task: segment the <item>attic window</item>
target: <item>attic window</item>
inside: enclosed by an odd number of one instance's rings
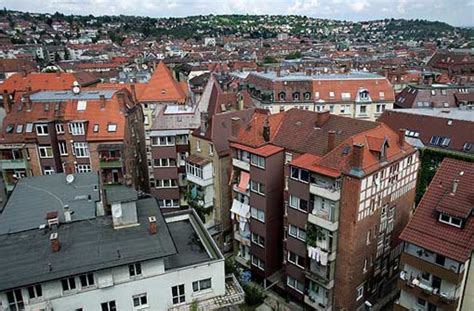
[[[163,88],[161,91],[161,94],[165,94],[166,92],[165,88],[164,90]]]
[[[107,130],[109,131],[107,132],[116,132],[117,128],[117,124],[108,124]]]
[[[44,111],[49,111],[49,103],[45,103],[44,106]]]
[[[359,96],[360,100],[368,100],[369,98],[369,92],[366,90],[362,90],[359,92]]]
[[[94,124],[93,128],[93,132],[95,133],[99,132],[99,124]]]
[[[385,96],[383,95],[385,95],[384,92],[380,91],[382,92],[379,92],[379,95],[380,99],[384,99]]]
[[[25,132],[27,133],[31,133],[33,130],[33,123],[28,123],[26,124],[26,128]]]
[[[23,124],[18,124],[16,128],[16,133],[22,133],[23,131]]]
[[[458,228],[461,228],[462,224],[462,219],[460,218],[451,216],[444,214],[441,213],[439,217],[439,221]]]
[[[350,150],[350,146],[345,146],[342,152],[343,155],[347,155],[348,154]]]
[[[332,98],[336,97],[335,96],[335,93],[332,91],[329,92],[329,97]]]
[[[350,100],[350,93],[348,92],[342,92],[341,95],[342,100]]]
[[[80,111],[85,111],[87,106],[87,101],[79,100],[77,104],[77,110]]]
[[[463,151],[467,151],[466,152],[471,150],[472,148],[472,144],[467,142],[465,143],[464,143],[463,147]]]
[[[8,124],[10,125],[7,125],[6,129],[6,133],[13,133],[14,129],[14,125],[12,124]]]

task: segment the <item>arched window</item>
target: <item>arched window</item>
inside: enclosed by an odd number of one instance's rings
[[[292,97],[294,101],[298,101],[300,99],[300,95],[299,92],[294,92],[292,96]]]
[[[286,97],[286,96],[285,92],[280,92],[278,96],[279,100],[284,101]]]
[[[368,100],[369,98],[369,92],[365,89],[363,89],[359,91],[359,96],[360,100]]]
[[[305,92],[304,95],[304,99],[306,100],[310,100],[311,98],[311,93],[309,92]]]

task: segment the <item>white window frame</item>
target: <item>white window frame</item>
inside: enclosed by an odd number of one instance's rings
[[[143,293],[139,294],[132,296],[132,301],[134,309],[139,309],[143,308],[148,307],[148,302],[147,293]],[[138,302],[137,304],[134,302]],[[144,302],[143,300],[144,298]]]
[[[288,205],[292,208],[298,210],[302,212],[307,213],[309,208],[309,202],[298,197],[299,196],[292,195],[290,194],[288,201]],[[307,207],[306,207],[307,209],[306,210],[301,208],[301,200],[306,201]],[[296,205],[294,205],[293,199],[296,199]]]
[[[172,294],[172,304],[174,305],[178,305],[183,304],[186,302],[185,291],[185,285],[183,284],[178,284],[180,285],[172,286],[171,290]],[[176,295],[173,293],[174,289],[175,287],[176,289]]]
[[[78,136],[85,135],[85,129],[84,122],[69,122],[68,126],[69,130],[69,133],[74,136]]]
[[[88,145],[88,143],[86,142],[74,142],[73,147],[73,151],[74,155],[78,158],[89,158],[90,156]]]
[[[43,169],[43,175],[50,175],[55,174],[55,171],[53,167],[51,166],[47,166],[50,168],[48,169],[47,170],[45,166]]]
[[[287,260],[292,264],[302,269],[306,269],[305,268],[304,266],[299,264],[298,261],[303,258],[302,257],[295,253],[290,251],[288,251],[288,255]],[[295,260],[292,260],[291,257],[294,256]]]
[[[36,124],[35,128],[37,136],[47,136],[49,135],[49,131],[48,124]]]
[[[250,160],[251,165],[264,169],[265,169],[265,158],[254,154],[251,154],[250,156],[251,160],[251,162]]]
[[[255,193],[259,194],[263,196],[265,195],[265,188],[264,184],[253,180],[250,180],[250,190]],[[262,189],[263,187],[263,191]]]
[[[302,294],[304,293],[304,284],[303,284],[294,278],[290,276],[287,276],[287,286],[288,286],[294,290]],[[298,288],[298,284],[301,284],[303,288],[303,290],[302,290]]]
[[[79,275],[79,280],[81,285],[81,289],[94,287],[96,283],[95,282],[94,274],[92,273],[88,273],[80,276]],[[85,286],[83,283],[84,280]]]
[[[79,100],[77,103],[77,111],[85,111],[87,108],[87,101],[83,100]]]
[[[64,124],[62,123],[56,123],[55,126],[57,135],[58,134],[62,134],[66,131],[64,129]]]
[[[33,125],[35,124],[31,123],[27,123],[26,126],[25,132],[27,133],[31,133],[33,130]]]
[[[193,292],[198,292],[212,289],[212,278],[205,278],[207,279],[203,279],[196,281],[195,280],[192,284]]]
[[[78,173],[82,173],[91,172],[92,170],[91,171],[91,166],[88,164],[76,164],[75,169],[77,174]]]
[[[107,126],[107,131],[110,132],[116,132],[117,130],[117,124],[113,123],[109,123]]]
[[[128,269],[129,267],[129,276],[131,277],[135,277],[142,276],[142,267],[140,262],[135,263],[129,264]]]
[[[261,236],[256,233],[252,232],[251,236],[251,240],[254,244],[259,246],[260,247],[264,248],[265,238]]]
[[[252,207],[251,208],[251,218],[255,219],[263,223],[265,223],[265,212],[262,210]]]
[[[173,179],[157,179],[156,181],[155,188],[176,188],[178,187],[177,180]]]
[[[264,270],[265,268],[265,262],[258,257],[251,255],[251,264],[256,267],[260,269],[260,270]]]
[[[453,217],[445,214],[441,214],[440,212],[439,218],[439,222],[447,224],[455,227],[460,228],[462,227],[462,219],[461,219],[457,217]],[[457,219],[461,222],[458,224],[453,223],[453,219]],[[441,218],[443,218],[443,217],[443,216],[449,218],[445,220]]]
[[[358,301],[363,298],[364,294],[364,291],[365,283],[364,283],[360,285],[356,288],[356,301]]]
[[[289,224],[288,230],[288,234],[292,237],[302,241],[305,242],[307,237],[306,231],[292,224]],[[293,235],[292,231],[296,231],[295,232]]]
[[[38,153],[40,158],[53,158],[54,156],[54,155],[53,151],[52,146],[38,146]],[[44,151],[44,157],[42,154]],[[50,150],[50,155],[47,154],[49,154],[48,150],[49,152]]]
[[[65,141],[60,141],[62,140],[58,141],[58,145],[59,151],[61,156],[66,156],[68,155],[67,142]]]

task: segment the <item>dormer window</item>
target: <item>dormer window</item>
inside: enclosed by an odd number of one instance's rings
[[[300,97],[300,96],[299,92],[294,92],[292,96],[294,101],[298,101]]]
[[[285,92],[280,92],[278,96],[279,98],[279,100],[284,101],[286,96]]]
[[[439,221],[446,224],[459,228],[461,228],[462,224],[462,219],[458,217],[454,217],[449,215],[440,213],[439,217]]]
[[[364,89],[364,90],[359,91],[359,99],[362,100],[369,100],[369,93],[368,91]]]
[[[306,100],[310,100],[311,98],[311,93],[310,92],[306,92],[305,94],[304,92],[304,99]]]

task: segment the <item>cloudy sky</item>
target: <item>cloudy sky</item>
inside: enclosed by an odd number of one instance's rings
[[[5,8],[33,12],[48,12],[53,13],[57,11],[67,14],[115,15],[120,14],[159,17],[217,14],[229,14],[233,13],[246,14],[295,14],[315,17],[345,20],[365,20],[389,17],[400,18],[416,18],[443,21],[456,26],[474,26],[474,0],[0,0],[0,6]]]

